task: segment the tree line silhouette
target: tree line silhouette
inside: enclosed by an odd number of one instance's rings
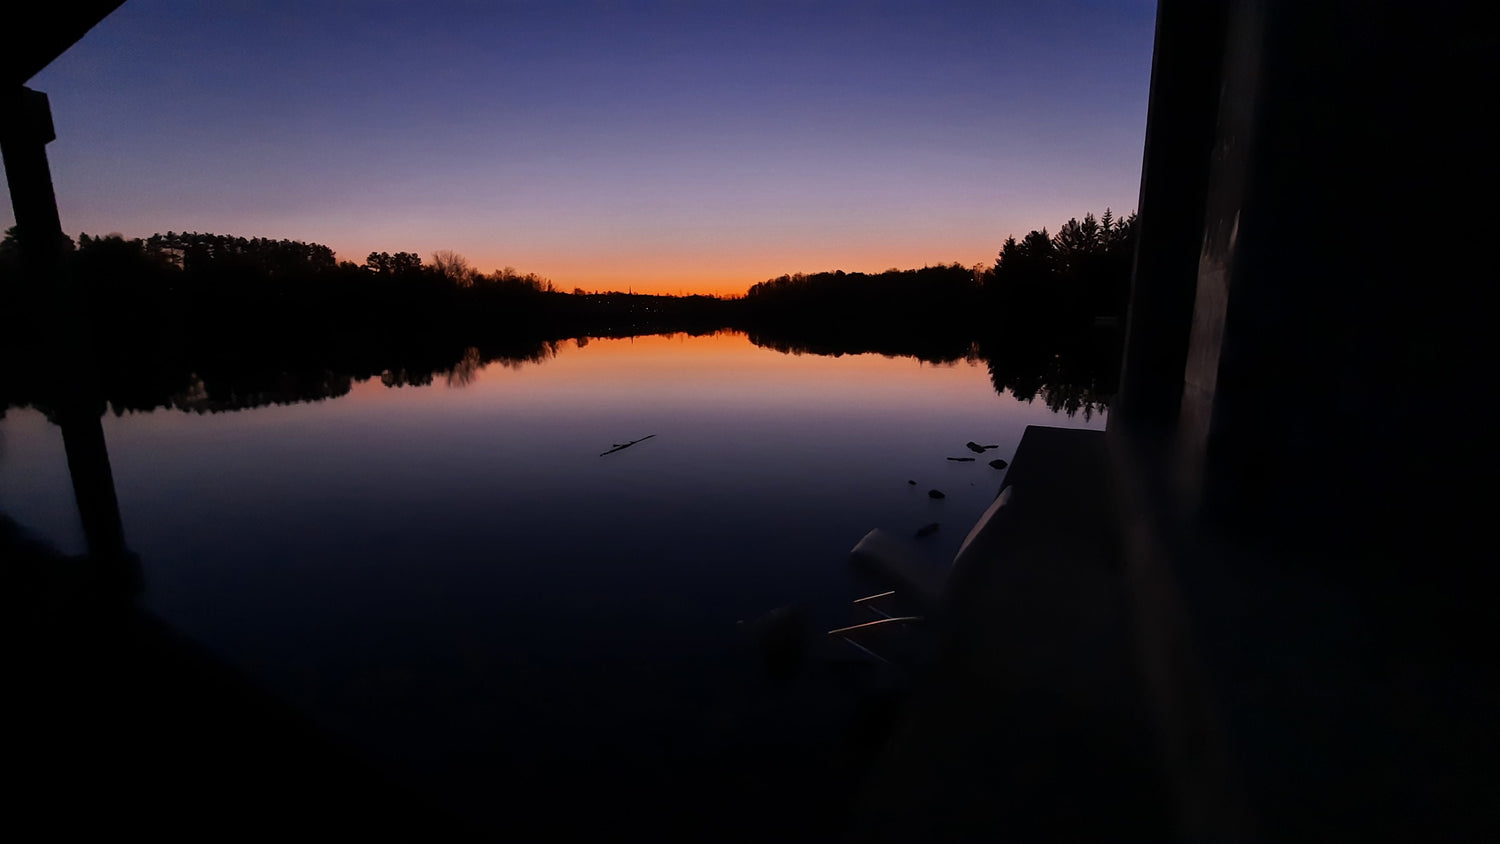
[[[1003,244],[998,260],[988,277],[987,289],[993,299],[991,307],[1002,312],[1033,314],[1030,324],[1054,331],[1077,325],[1081,320],[1124,317],[1139,225],[1135,213],[1117,221],[1108,208],[1100,218],[1087,213],[1082,221],[1071,219],[1050,237],[1045,229],[1030,232],[1019,241],[1010,236]]]
[[[64,273],[73,315],[88,326],[99,391],[116,413],[168,407],[205,412],[336,397],[357,381],[377,377],[387,386],[422,385],[441,378],[458,385],[489,362],[517,365],[548,360],[564,339],[738,330],[760,345],[787,353],[842,354],[871,352],[941,362],[986,358],[997,390],[1029,401],[1040,398],[1056,411],[1093,413],[1107,406],[1118,370],[1118,319],[1123,316],[1137,225],[1135,215],[1118,220],[1108,211],[1068,221],[1052,236],[1044,229],[1006,240],[993,266],[942,265],[872,274],[839,271],[786,275],[759,283],[737,298],[558,291],[549,280],[508,268],[482,274],[455,252],[436,252],[428,263],[412,252],[371,252],[364,263],[340,262],[326,245],[296,241],[171,232],[140,239],[82,234],[69,248]],[[10,317],[0,337],[0,407],[49,405],[52,382],[66,374],[49,371],[49,321],[30,318],[56,308],[46,284],[22,277],[14,228],[0,242],[0,312]]]

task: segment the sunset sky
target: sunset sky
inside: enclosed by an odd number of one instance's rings
[[[1154,20],[1154,2],[805,3],[801,2],[174,2],[130,0],[28,84],[50,96],[59,139],[48,148],[65,231],[140,237],[171,230],[299,239],[327,244],[343,259],[362,262],[368,252],[455,250],[485,271],[507,265],[552,279],[560,288],[729,293],[782,273],[992,262],[1004,237],[1110,207],[1121,214],[1137,204]],[[14,222],[7,202],[0,225]]]

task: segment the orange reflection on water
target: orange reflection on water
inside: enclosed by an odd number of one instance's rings
[[[892,358],[876,354],[827,355],[786,353],[755,345],[744,333],[728,331],[710,335],[675,334],[557,341],[555,353],[538,362],[493,362],[462,378],[434,375],[430,386],[386,388],[377,377],[354,385],[347,398],[365,407],[405,402],[411,390],[433,391],[426,403],[464,402],[491,395],[509,407],[567,406],[585,412],[597,404],[622,401],[635,405],[707,402],[722,405],[729,403],[765,408],[822,404],[832,397],[847,408],[889,398],[896,392],[929,390],[945,381],[970,383],[985,378],[982,367],[967,361],[939,365],[905,357]]]
[[[826,383],[834,372],[841,383],[869,381],[873,386],[909,379],[932,379],[934,370],[970,368],[963,360],[954,365],[925,363],[912,358],[889,358],[875,354],[832,356],[812,354],[789,354],[753,344],[743,332],[726,331],[711,335],[653,335],[624,338],[596,338],[562,343],[555,359],[542,364],[550,381],[608,383],[655,383],[662,379],[700,379],[719,374],[734,378],[745,390],[761,387],[785,390],[809,382]],[[479,378],[489,383],[515,373],[492,364]]]

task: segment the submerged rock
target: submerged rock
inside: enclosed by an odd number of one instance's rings
[[[914,480],[909,480],[907,481],[908,485],[914,486],[918,483]]]
[[[923,526],[915,532],[915,536],[919,538],[928,536],[938,531],[939,529],[939,523],[934,522]]]
[[[784,685],[797,675],[802,667],[809,644],[807,613],[799,605],[788,605],[774,610],[748,623],[739,622],[752,646],[758,652],[762,672],[767,680],[776,685]]]
[[[928,493],[929,497],[935,499],[942,499],[946,497],[944,493],[936,489],[930,489]]]
[[[989,461],[990,466],[996,469],[1005,469],[1009,464],[1003,459],[997,459]]]

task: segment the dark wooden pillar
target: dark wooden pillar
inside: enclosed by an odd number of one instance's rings
[[[1142,224],[1120,397],[1109,423],[1121,538],[1130,576],[1139,650],[1177,803],[1180,833],[1188,840],[1319,840],[1340,837],[1491,839],[1499,825],[1488,792],[1500,765],[1485,745],[1500,687],[1494,659],[1487,548],[1492,542],[1492,426],[1481,407],[1493,377],[1493,313],[1479,303],[1495,276],[1491,224],[1497,157],[1479,114],[1496,89],[1497,36],[1479,4],[1315,3],[1292,0],[1229,0],[1214,10],[1194,0],[1161,0],[1141,206]]]
[[[110,463],[100,421],[103,404],[96,389],[89,339],[78,292],[69,281],[65,263],[70,243],[62,231],[45,148],[55,137],[47,95],[18,85],[7,92],[0,106],[0,144],[15,218],[24,282],[43,295],[34,300],[45,303],[44,312],[32,316],[46,327],[51,340],[51,376],[55,389],[55,421],[61,427],[76,501],[90,556],[100,563],[129,565]]]
[[[1133,279],[1119,395],[1110,415],[1111,425],[1124,425],[1140,436],[1163,438],[1175,431],[1182,395],[1184,369],[1196,287],[1210,155],[1214,144],[1216,112],[1211,106],[1218,101],[1227,14],[1226,4],[1218,2],[1182,3],[1162,2],[1158,9],[1139,211],[1141,228]]]

